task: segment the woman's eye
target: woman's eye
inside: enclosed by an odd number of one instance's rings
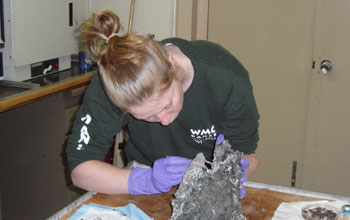
[[[172,102],[171,102],[164,108],[167,109],[171,108],[172,104]]]

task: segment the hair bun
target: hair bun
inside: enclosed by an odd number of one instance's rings
[[[97,13],[97,14],[91,18],[95,18],[93,20],[94,24],[98,29],[103,38],[106,39],[113,34],[118,33],[120,28],[120,21],[118,16],[111,11],[107,10],[103,10],[103,11]]]
[[[82,23],[79,30],[80,32],[80,38],[81,42],[80,42],[85,49],[89,54],[94,61],[99,62],[104,52],[105,46],[111,39],[117,36],[120,28],[121,27],[119,17],[110,10],[104,10],[99,12],[92,15],[90,19]]]

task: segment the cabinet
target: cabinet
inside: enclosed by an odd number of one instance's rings
[[[84,86],[83,86],[70,90],[66,91],[63,93],[64,107],[64,134],[68,136],[71,132],[75,119],[75,115],[77,111],[81,105],[83,100],[83,96],[85,92],[88,87],[88,85]]]
[[[234,1],[215,0],[209,2],[208,25],[208,39],[220,43],[231,51],[243,64],[249,71],[254,88],[254,92],[261,115],[260,140],[257,153],[261,159],[260,167],[251,180],[280,185],[291,186],[294,181],[295,187],[335,194],[350,196],[348,168],[350,164],[350,153],[347,149],[350,142],[350,121],[349,87],[350,79],[346,67],[350,57],[348,52],[350,48],[348,41],[350,34],[348,27],[350,18],[349,13],[350,5],[349,1],[343,0],[280,1],[276,0],[267,2],[238,0]],[[323,60],[331,60],[334,65],[333,71],[325,75],[320,72],[320,65]]]
[[[62,97],[63,95],[63,110],[64,114],[63,121],[64,145],[64,150],[66,147],[66,143],[68,139],[70,134],[71,134],[75,119],[76,113],[80,107],[83,101],[83,96],[85,92],[89,85],[86,85],[63,92]],[[66,182],[65,195],[66,193],[65,199],[67,205],[85,192],[85,191],[79,188],[74,186],[71,180],[67,166],[64,167],[67,169],[65,173],[66,175]]]
[[[2,216],[5,220],[28,219],[45,219],[67,205],[83,192],[77,189],[72,186],[66,171],[65,160],[65,140],[70,131],[66,129],[70,127],[68,122],[74,114],[73,110],[81,104],[82,98],[86,87],[80,87],[57,94],[36,102],[31,103],[5,112],[0,113],[0,183],[1,194]]]

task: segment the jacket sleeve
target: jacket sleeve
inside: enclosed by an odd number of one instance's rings
[[[68,162],[70,170],[71,171],[79,164],[89,160],[98,160],[103,161],[111,147],[113,146],[116,134],[121,130],[121,114],[118,108],[113,105],[108,98],[104,90],[98,75],[97,73],[91,81],[91,83],[85,94],[83,104],[78,111],[76,117],[72,132],[67,142],[67,150],[66,148]]]
[[[259,126],[259,115],[255,100],[253,95],[253,91],[250,83],[248,78],[242,77],[242,75],[236,75],[233,80],[231,91],[223,107],[223,113],[222,126],[225,136],[229,141],[233,148],[233,149],[238,150],[246,154],[256,153],[255,152],[259,138],[258,128]]]

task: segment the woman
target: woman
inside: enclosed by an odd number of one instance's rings
[[[110,11],[100,11],[82,25],[81,33],[90,56],[97,62],[99,71],[93,78],[84,98],[83,106],[79,109],[73,131],[68,142],[67,154],[74,184],[87,190],[112,194],[122,193],[141,194],[151,194],[165,192],[182,181],[183,174],[197,153],[202,152],[210,161],[218,134],[224,134],[234,149],[244,153],[243,168],[249,166],[246,171],[248,177],[254,173],[258,166],[258,158],[255,154],[258,140],[258,121],[259,117],[247,71],[243,67],[230,53],[219,45],[205,41],[188,41],[176,38],[172,38],[157,42],[147,35],[132,33],[121,36],[118,33],[120,25],[118,16]],[[129,161],[136,161],[154,168],[144,168],[124,169],[115,167],[103,161],[114,141],[114,137],[124,126],[128,126],[129,138],[126,148],[126,154]]]

